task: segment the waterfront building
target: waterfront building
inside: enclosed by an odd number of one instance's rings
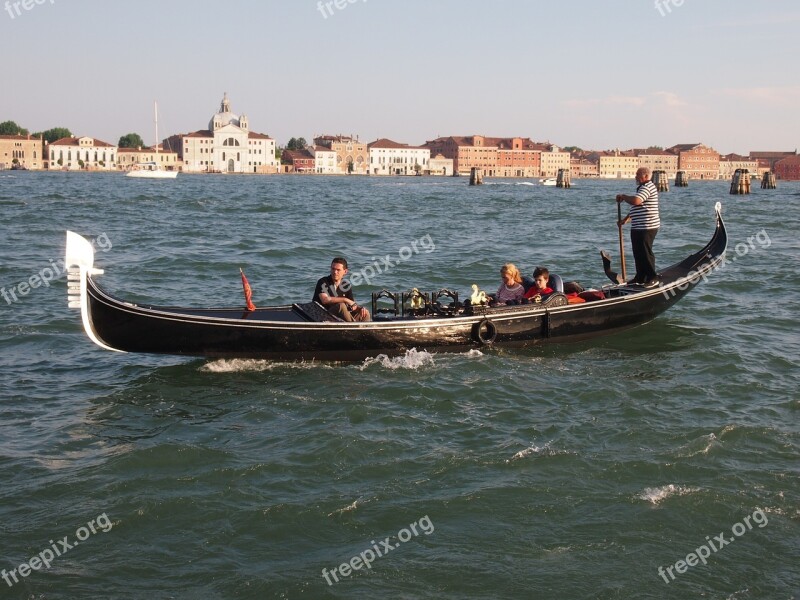
[[[452,136],[440,137],[426,142],[423,146],[429,149],[432,156],[440,154],[446,158],[452,159],[454,172],[463,175],[469,174],[472,168],[479,168],[488,174],[488,170],[496,168],[497,162],[497,147],[487,143],[486,136],[475,135],[471,136]]]
[[[336,164],[338,171],[342,174],[351,174],[364,175],[368,173],[369,153],[367,144],[359,141],[357,137],[338,135],[322,135],[314,138],[314,144],[319,147],[328,148],[336,153]]]
[[[407,145],[384,138],[368,143],[369,159],[369,175],[412,175],[421,174],[429,170],[430,152],[429,148]]]
[[[337,152],[326,146],[315,146],[308,150],[314,155],[314,172],[318,174],[343,174],[337,164],[340,158],[337,154]]]
[[[790,155],[776,162],[774,166],[775,177],[781,180],[791,180],[796,181],[800,180],[800,156],[794,155]]]
[[[797,156],[797,150],[793,151],[751,151],[749,155],[752,158],[761,161],[765,161],[768,168],[767,170],[773,170],[777,162],[791,156]],[[761,167],[765,166],[760,164]]]
[[[117,146],[88,136],[74,137],[61,138],[48,145],[49,169],[78,170],[101,170],[108,171],[115,170],[118,150]]]
[[[598,162],[599,178],[634,179],[636,176],[636,172],[639,167],[639,158],[634,151],[622,151],[616,149],[612,151],[604,151],[599,153]]]
[[[515,137],[511,138],[493,137],[478,135],[470,136],[447,136],[428,141],[422,146],[429,149],[432,156],[442,155],[444,158],[452,160],[454,172],[465,175],[469,174],[472,168],[480,168],[485,176],[494,177],[538,177],[542,170],[542,154],[548,150],[549,146],[535,143],[528,138]],[[569,168],[569,154],[564,152],[566,167]]]
[[[732,153],[720,157],[719,162],[719,172],[718,179],[730,181],[737,169],[747,169],[751,175],[758,175],[759,169],[758,160]]]
[[[492,144],[497,147],[497,166],[490,176],[501,177],[512,177],[531,178],[540,176],[542,168],[542,159],[543,153],[549,151],[548,147],[543,144],[538,144],[527,138],[513,137],[515,138],[490,138]]]
[[[563,169],[569,173],[571,169],[571,156],[569,152],[564,151],[556,145],[547,144],[544,151],[541,152],[541,176],[548,178],[557,176],[559,170]]]
[[[454,164],[453,159],[444,157],[442,154],[437,154],[436,156],[431,158],[429,162],[429,174],[437,176],[452,176],[454,172]]]
[[[639,167],[645,167],[650,169],[651,173],[656,170],[665,171],[667,178],[674,179],[678,170],[679,155],[656,148],[647,148],[649,149],[635,150],[634,153],[638,155],[638,161]]]
[[[571,178],[599,177],[598,163],[588,158],[582,157],[577,157],[573,156],[570,161]]]
[[[38,170],[44,168],[44,147],[42,138],[33,138],[29,135],[0,135],[0,170],[15,168],[23,168],[31,170]]]
[[[168,171],[181,170],[182,166],[179,160],[177,152],[171,151],[164,151],[160,144],[158,153],[155,152],[155,147],[144,148],[140,147],[134,148],[118,148],[117,155],[117,168],[126,171],[131,170],[135,165],[150,162],[154,162],[161,168]]]
[[[238,115],[232,112],[229,97],[224,94],[219,111],[212,116],[207,129],[185,134],[178,134],[164,140],[164,145],[175,150],[183,164],[183,170],[187,172],[267,173],[277,173],[279,169],[276,153],[275,141],[267,135],[251,131],[248,119],[245,115]]]
[[[307,173],[315,173],[315,156],[307,149],[302,150],[283,150],[281,156],[281,164],[285,166],[292,167],[284,172]]]
[[[711,179],[716,180],[719,175],[719,153],[712,148],[700,143],[693,144],[679,144],[666,149],[667,151],[679,155],[678,169],[685,172],[689,179]]]

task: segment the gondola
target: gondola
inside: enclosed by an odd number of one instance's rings
[[[421,294],[408,303],[408,294],[396,295],[386,291],[373,294],[373,322],[343,322],[315,303],[298,303],[247,310],[242,308],[190,308],[146,305],[124,301],[104,291],[95,280],[104,272],[94,267],[94,252],[90,242],[74,232],[67,232],[66,256],[69,307],[80,309],[83,327],[88,337],[100,347],[114,351],[225,358],[249,358],[286,361],[304,360],[355,361],[379,355],[399,355],[413,348],[435,352],[464,352],[474,348],[501,347],[525,347],[542,343],[576,341],[614,333],[649,322],[676,303],[723,262],[728,242],[719,202],[715,205],[716,227],[712,238],[702,249],[660,272],[660,286],[650,289],[624,283],[603,286],[603,299],[573,305],[559,290],[540,303],[494,306],[458,301],[457,294],[444,290],[431,295]]]

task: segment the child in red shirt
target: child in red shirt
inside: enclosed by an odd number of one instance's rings
[[[538,267],[533,271],[534,285],[530,287],[523,297],[527,299],[533,299],[537,296],[542,297],[540,296],[551,294],[554,290],[548,286],[549,278],[549,270],[544,267]]]

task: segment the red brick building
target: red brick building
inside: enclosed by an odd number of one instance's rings
[[[795,181],[800,180],[800,156],[795,155],[784,158],[776,162],[774,166],[774,170],[776,178],[782,180],[790,180]]]
[[[503,138],[474,135],[472,136],[455,136],[441,137],[427,142],[422,146],[430,149],[432,157],[440,154],[446,158],[453,160],[455,173],[468,174],[473,166],[483,170],[484,175],[492,177],[538,177],[541,169],[541,153],[547,147],[533,142],[528,138]]]
[[[315,170],[315,157],[307,149],[294,151],[290,150],[283,150],[281,154],[281,163],[284,165],[291,165],[294,172],[299,173],[313,173]]]
[[[719,153],[712,148],[700,143],[695,144],[680,144],[667,149],[667,152],[671,152],[678,155],[678,169],[686,172],[687,177],[691,179],[706,179],[717,180],[719,173]]]

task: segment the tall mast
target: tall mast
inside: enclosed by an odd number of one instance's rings
[[[154,111],[155,133],[155,152],[158,156],[158,148],[159,144],[158,137],[158,120],[157,105],[157,101],[154,101]]]

